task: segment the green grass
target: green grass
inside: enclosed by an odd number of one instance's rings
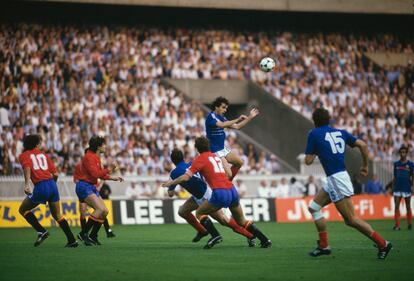
[[[394,249],[385,261],[376,260],[376,249],[372,246],[372,242],[354,230],[340,223],[329,223],[330,243],[334,251],[332,255],[318,258],[310,258],[307,254],[315,245],[316,235],[313,224],[289,224],[261,223],[257,225],[274,241],[271,249],[248,248],[244,238],[221,226],[217,226],[224,236],[224,242],[209,250],[202,250],[206,238],[199,243],[191,243],[194,231],[187,225],[117,226],[113,226],[117,237],[109,240],[101,234],[101,242],[105,245],[98,247],[86,247],[82,245],[75,249],[65,249],[63,233],[57,228],[50,229],[51,237],[37,249],[33,247],[35,232],[31,229],[0,229],[0,280],[60,280],[93,280],[178,280],[182,281],[191,280],[239,280],[351,280],[414,280],[414,233],[406,230],[395,232],[391,230],[392,221],[373,221],[372,226],[394,243]]]

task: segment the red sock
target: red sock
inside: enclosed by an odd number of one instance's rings
[[[325,230],[324,232],[320,232],[318,233],[319,235],[319,247],[323,249],[328,247],[328,234]]]
[[[238,233],[250,239],[252,239],[254,237],[252,233],[251,233],[246,229],[237,224],[237,222],[233,219],[235,218],[230,218],[230,221],[226,224],[228,224],[228,227],[232,228],[234,232]]]
[[[386,240],[382,238],[382,236],[378,233],[374,231],[371,235],[370,238],[377,244],[380,249],[385,248],[386,246]]]
[[[236,176],[241,167],[240,167],[233,165],[231,168],[232,175],[231,180]]]
[[[400,211],[401,210],[397,209],[396,208],[394,216],[395,224],[396,227],[400,227]]]
[[[195,216],[190,213],[185,218],[188,223],[195,228],[198,232],[202,233],[206,233],[207,231],[200,223],[196,218]]]
[[[411,206],[408,205],[407,208],[407,218],[406,216],[407,220],[407,224],[410,225],[412,224],[412,215]]]

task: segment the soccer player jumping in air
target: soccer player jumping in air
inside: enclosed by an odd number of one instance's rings
[[[44,204],[48,203],[50,211],[53,217],[59,224],[67,238],[67,243],[65,247],[73,248],[79,246],[69,227],[68,223],[61,213],[60,206],[60,197],[56,183],[57,179],[57,171],[52,161],[44,152],[40,151],[41,139],[40,135],[27,135],[23,140],[24,152],[19,156],[19,160],[23,168],[25,181],[24,192],[27,196],[23,201],[18,211],[26,220],[38,233],[38,237],[34,244],[35,247],[39,246],[49,235],[48,231],[42,227],[37,219],[31,211],[34,208],[39,204]],[[34,185],[33,193],[30,189],[30,178]]]
[[[98,232],[101,226],[104,222],[108,213],[108,210],[105,205],[96,188],[96,186],[98,179],[119,181],[122,182],[124,178],[118,177],[111,177],[110,174],[118,170],[116,166],[111,169],[103,168],[102,167],[99,154],[105,152],[105,138],[98,136],[93,136],[89,141],[89,146],[84,156],[81,161],[80,169],[77,175],[78,182],[76,184],[76,191],[79,201],[84,202],[94,209],[93,213],[89,217],[88,221],[85,226],[77,236],[83,241],[86,246],[97,245],[101,245],[97,238]],[[87,234],[92,229],[90,235]]]
[[[319,236],[318,247],[309,254],[314,257],[331,254],[331,249],[328,244],[328,239],[326,222],[321,211],[323,207],[333,202],[347,225],[355,228],[363,234],[375,242],[378,248],[378,259],[385,259],[392,248],[392,244],[386,240],[367,223],[355,215],[354,208],[351,198],[353,194],[353,187],[349,176],[345,169],[344,158],[346,145],[353,147],[357,147],[360,151],[362,156],[363,162],[360,172],[362,176],[367,176],[368,172],[368,148],[364,141],[357,139],[346,131],[333,128],[329,126],[330,118],[329,112],[322,108],[318,108],[313,113],[312,117],[314,122],[315,128],[309,132],[307,142],[305,162],[308,166],[312,164],[316,156],[318,156],[327,176],[327,184],[318,192],[310,203],[309,210],[313,217]]]
[[[232,164],[231,171],[232,173],[231,180],[234,178],[243,164],[243,160],[229,149],[224,146],[226,135],[224,131],[227,128],[239,130],[243,127],[259,114],[258,109],[254,108],[251,110],[249,116],[242,115],[233,120],[228,120],[223,116],[227,111],[230,102],[225,97],[217,97],[212,104],[212,111],[207,115],[205,123],[206,135],[210,143],[211,152],[215,153],[218,157],[226,159],[228,163]]]
[[[208,139],[204,137],[198,137],[195,141],[195,146],[199,154],[193,161],[191,165],[183,175],[175,179],[162,184],[165,188],[189,181],[198,171],[205,179],[212,190],[212,195],[210,199],[204,201],[196,211],[196,217],[204,227],[212,236],[204,248],[207,249],[222,241],[222,237],[209,219],[207,217],[222,208],[229,208],[234,218],[239,225],[242,226],[260,240],[262,248],[266,248],[271,246],[271,242],[256,226],[252,221],[248,221],[244,216],[243,211],[240,205],[238,193],[232,182],[228,178],[231,173],[225,158],[220,158],[210,151],[210,145]]]
[[[411,199],[412,191],[414,188],[413,184],[414,170],[414,163],[407,159],[408,147],[402,145],[399,151],[400,157],[399,161],[394,162],[394,178],[390,184],[393,188],[393,192],[395,207],[395,215],[394,213],[395,224],[393,228],[395,230],[400,230],[400,203],[402,198],[404,198],[407,212],[407,226],[410,231],[412,228],[412,222]]]

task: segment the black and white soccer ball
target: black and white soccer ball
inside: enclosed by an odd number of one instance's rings
[[[273,70],[274,69],[276,65],[275,60],[269,57],[264,57],[260,62],[260,66],[261,70],[265,72],[269,72]]]

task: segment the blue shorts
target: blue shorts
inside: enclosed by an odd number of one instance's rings
[[[78,181],[76,184],[76,193],[78,197],[79,201],[83,202],[85,198],[91,194],[94,194],[99,197],[100,196],[98,190],[97,192],[96,186],[90,183],[83,181]]]
[[[34,185],[34,189],[32,194],[28,196],[28,197],[32,203],[37,204],[46,204],[46,202],[56,202],[60,200],[60,198],[57,186],[55,180],[51,179],[47,180],[44,180],[39,182]]]
[[[208,202],[212,205],[219,208],[223,208],[234,207],[238,205],[239,203],[239,196],[237,191],[234,186],[230,189],[213,189],[212,195]]]

